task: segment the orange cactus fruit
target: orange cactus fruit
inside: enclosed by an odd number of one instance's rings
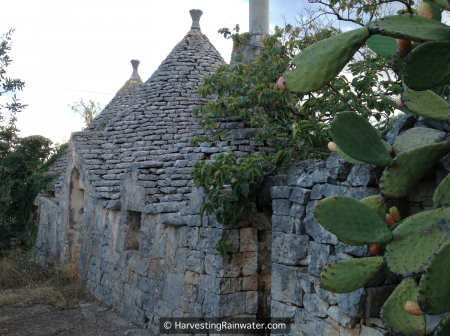
[[[399,222],[401,219],[401,215],[399,209],[395,207],[391,207],[389,211],[391,216],[394,220],[395,222]]]
[[[283,77],[281,77],[279,78],[277,83],[279,88],[284,91],[288,91],[287,90],[285,87],[283,81],[284,83],[284,81]]]
[[[378,244],[372,244],[370,247],[370,251],[375,255],[379,255],[382,251],[381,246]]]
[[[393,215],[387,214],[386,213],[385,222],[389,225],[387,226],[391,226],[395,224],[396,223],[393,217],[391,216]]]
[[[404,306],[404,308],[409,314],[417,316],[423,315],[423,313],[417,303],[411,301],[407,301]]]
[[[333,142],[329,142],[328,144],[328,148],[331,152],[335,152],[338,150],[336,149],[337,145]]]
[[[423,2],[419,4],[419,5],[417,8],[417,12],[419,16],[430,19],[434,19],[434,14],[432,8],[429,3]]]
[[[406,53],[409,53],[411,50],[411,41],[405,40],[396,39],[397,43],[397,44],[401,50],[402,50]]]
[[[404,107],[404,105],[401,100],[401,98],[399,98],[396,100],[396,104],[400,107]]]

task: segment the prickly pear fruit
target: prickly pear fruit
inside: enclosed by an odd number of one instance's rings
[[[387,226],[391,226],[395,224],[396,222],[392,216],[393,215],[387,214],[386,213],[385,222],[389,225]]]
[[[372,244],[370,247],[371,254],[372,253],[374,254],[377,255],[381,254],[382,250],[380,245],[378,244]]]
[[[417,9],[417,12],[419,16],[424,17],[430,19],[434,19],[434,15],[432,7],[427,3],[425,2],[421,2],[423,3],[420,3]]]
[[[401,98],[398,98],[396,101],[397,106],[400,107],[405,107],[401,100]]]
[[[405,52],[405,53],[409,53],[411,50],[411,41],[407,40],[396,39],[397,43],[397,44],[401,50]]]
[[[333,142],[329,142],[328,144],[328,148],[331,152],[335,152],[338,150],[336,149],[337,145]]]
[[[423,315],[423,313],[420,308],[418,304],[412,301],[407,301],[404,306],[404,308],[409,314],[417,316]]]
[[[283,81],[284,83],[284,79],[285,78],[281,77],[279,78],[277,83],[279,88],[284,91],[288,91],[287,90],[285,87]]]
[[[391,207],[389,213],[390,211],[390,216],[392,217],[395,222],[399,222],[401,219],[401,215],[398,209],[399,208],[394,207]]]

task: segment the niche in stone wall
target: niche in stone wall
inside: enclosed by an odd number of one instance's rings
[[[126,226],[126,232],[124,244],[124,250],[139,250],[139,244],[141,224],[141,212],[127,211]]]
[[[84,206],[84,192],[80,175],[78,169],[73,168],[71,175],[70,185],[69,212],[69,216],[66,245],[65,258],[71,267],[76,273],[78,270],[78,265],[81,248],[81,229],[83,224]]]

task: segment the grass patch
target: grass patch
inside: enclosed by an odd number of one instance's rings
[[[64,265],[54,262],[52,266],[44,267],[39,263],[35,254],[31,252],[19,250],[4,252],[0,258],[0,308],[4,308],[14,306],[20,306],[34,304],[49,304],[58,308],[62,309],[85,302],[95,300],[82,286],[74,269]]]

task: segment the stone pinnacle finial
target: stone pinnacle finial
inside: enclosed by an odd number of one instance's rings
[[[138,73],[138,67],[140,63],[140,61],[138,60],[134,60],[134,59],[130,61],[132,65],[133,69],[133,73],[132,74],[131,79],[140,79],[140,77]]]
[[[189,11],[189,12],[192,18],[192,24],[191,29],[202,29],[200,28],[200,24],[199,22],[201,17],[203,13],[201,10],[197,9],[193,9]]]

